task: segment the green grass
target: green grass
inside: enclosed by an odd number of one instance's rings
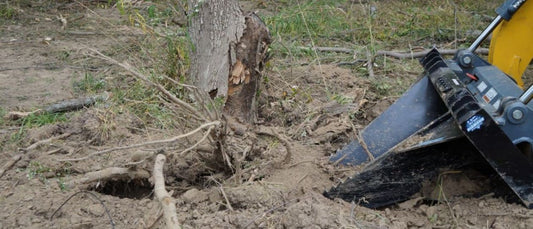
[[[52,171],[50,167],[45,166],[39,162],[35,161],[31,161],[26,170],[27,174],[27,178],[31,180],[32,179],[37,178],[42,181],[44,182],[46,179],[44,176],[44,172],[45,173]]]
[[[32,114],[26,117],[16,121],[14,122],[18,123],[21,127],[28,128],[40,127],[42,126],[59,122],[63,122],[67,120],[66,115],[63,113],[45,113],[38,115]]]
[[[2,107],[0,107],[0,126],[4,126],[5,125],[5,121],[3,117],[7,114],[7,111]]]
[[[411,46],[418,46],[429,47],[435,44],[440,44],[454,41],[456,32],[458,39],[466,38],[465,43],[471,42],[475,38],[467,36],[467,31],[481,30],[486,26],[485,15],[494,15],[493,10],[500,1],[493,0],[480,3],[472,1],[463,1],[456,3],[449,1],[370,1],[370,3],[359,4],[355,1],[315,0],[317,1],[276,1],[275,8],[271,10],[276,12],[263,18],[278,42],[283,44],[273,44],[274,51],[286,56],[291,52],[295,56],[303,57],[315,55],[309,52],[299,52],[296,47],[311,45],[311,40],[318,46],[340,46],[350,48],[355,48],[363,46],[371,46],[372,51],[379,49],[402,49],[407,50]]]
[[[105,80],[99,77],[95,77],[92,73],[88,72],[85,72],[84,76],[81,80],[73,82],[73,87],[75,92],[80,93],[96,93],[101,91],[105,88],[106,84]]]
[[[22,144],[23,141],[28,129],[39,127],[50,124],[53,124],[59,122],[64,122],[68,119],[64,113],[45,113],[40,115],[32,114],[19,120],[11,121],[2,121],[4,125],[19,126],[18,131],[12,133],[8,141],[9,142],[3,142],[0,149],[10,144],[18,145]]]
[[[8,3],[0,3],[0,19],[9,20],[9,19],[13,19],[18,15],[18,11]]]

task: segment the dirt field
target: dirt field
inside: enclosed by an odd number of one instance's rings
[[[11,111],[33,111],[63,100],[105,94],[109,98],[85,109],[54,115],[32,116],[19,120],[0,120],[0,166],[7,171],[0,178],[0,228],[111,228],[107,211],[117,228],[164,228],[160,204],[153,196],[152,174],[154,153],[165,153],[168,157],[165,173],[167,188],[177,201],[178,217],[184,228],[501,228],[533,228],[533,212],[519,204],[511,203],[478,185],[487,179],[467,180],[461,173],[447,175],[443,183],[446,199],[434,202],[415,197],[411,200],[382,209],[369,209],[337,199],[331,200],[321,195],[324,191],[357,172],[360,168],[336,166],[327,158],[354,137],[354,132],[361,129],[397,99],[396,93],[383,93],[399,85],[405,87],[415,80],[421,69],[414,60],[389,60],[388,68],[377,69],[376,73],[395,79],[391,85],[363,78],[365,66],[348,67],[326,62],[317,64],[308,59],[297,59],[275,55],[267,70],[261,92],[258,129],[263,127],[277,133],[273,135],[228,133],[228,148],[233,158],[242,158],[234,171],[209,162],[215,162],[196,148],[188,154],[181,151],[201,139],[205,131],[166,145],[149,145],[104,153],[77,161],[64,160],[83,157],[102,150],[173,137],[195,129],[192,121],[181,118],[181,113],[174,113],[153,89],[132,77],[131,72],[96,57],[89,49],[95,49],[120,61],[126,61],[156,79],[159,71],[178,79],[187,72],[173,58],[184,61],[184,49],[176,48],[167,36],[183,37],[183,16],[178,13],[163,20],[157,19],[166,11],[154,11],[149,1],[132,1],[133,7],[148,16],[134,18],[136,13],[104,1],[10,1],[1,5],[3,12],[12,12],[13,16],[0,17],[0,112],[2,116]],[[127,168],[129,174],[106,180],[83,181],[89,173],[107,168]],[[242,1],[245,8],[252,9],[258,5],[253,1]],[[462,195],[471,191],[481,192],[475,198]],[[275,14],[275,10],[261,9],[258,13]],[[13,167],[3,165],[16,157]],[[173,63],[174,72],[165,68],[169,63]]]

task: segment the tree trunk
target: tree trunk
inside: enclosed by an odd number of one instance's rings
[[[211,97],[226,96],[225,113],[230,115],[242,122],[251,122],[255,121],[256,109],[255,98],[258,90],[267,49],[270,42],[270,35],[264,23],[253,13],[244,14],[240,8],[237,0],[188,0],[190,12],[189,11],[190,23],[189,32],[192,44],[190,74],[193,84],[199,88],[210,93]]]

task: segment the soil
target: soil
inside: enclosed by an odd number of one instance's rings
[[[371,82],[353,69],[324,64],[267,69],[268,83],[264,84],[260,100],[259,123],[276,131],[289,142],[291,150],[289,162],[282,160],[288,152],[280,140],[270,136],[258,136],[244,166],[240,174],[232,175],[226,171],[210,174],[200,169],[192,156],[184,158],[171,157],[165,170],[167,188],[177,200],[178,217],[184,228],[533,228],[533,211],[491,193],[480,196],[464,194],[475,192],[487,179],[482,176],[464,176],[451,174],[443,182],[446,199],[438,202],[418,197],[383,209],[369,209],[337,199],[328,199],[321,193],[362,169],[335,165],[327,157],[355,137],[354,132],[361,129],[391,104],[395,98],[384,98],[372,90]],[[98,150],[166,138],[180,134],[181,130],[158,129],[148,126],[131,112],[109,113],[106,103],[67,114],[67,121],[31,128],[19,142],[9,141],[21,129],[15,125],[2,125],[0,161],[2,165],[16,155],[23,155],[0,179],[0,228],[111,228],[108,212],[117,228],[164,228],[160,205],[153,197],[151,179],[121,179],[91,182],[83,185],[68,186],[89,172],[111,167],[126,167],[133,161],[147,162],[135,167],[138,171],[152,171],[151,147],[119,151],[75,162],[61,162],[60,159],[81,157]],[[7,111],[30,111],[58,101],[86,96],[92,92],[80,91],[76,83],[86,78],[87,74],[101,74],[109,81],[128,75],[124,71],[91,57],[84,51],[84,47],[95,48],[105,53],[116,53],[118,47],[136,47],[146,36],[140,28],[126,24],[128,18],[113,7],[104,7],[88,3],[84,7],[69,1],[60,1],[54,7],[40,1],[17,8],[20,12],[16,19],[0,24],[0,106]],[[21,149],[41,140],[60,135],[65,133],[72,135],[27,151]],[[121,53],[114,56],[140,55],[141,51]],[[64,27],[59,17],[65,17],[69,23]],[[196,135],[189,139],[194,142],[202,136]],[[435,186],[424,189],[431,194]],[[273,64],[280,63],[284,60],[274,60]],[[417,76],[411,75],[409,80],[413,81]],[[90,191],[93,195],[78,191]]]

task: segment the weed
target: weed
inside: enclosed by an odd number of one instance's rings
[[[337,94],[332,95],[334,96],[330,96],[332,100],[336,101],[337,103],[342,105],[352,103],[353,101],[353,99],[345,96],[343,95]]]
[[[50,172],[51,170],[52,169],[48,167],[43,165],[39,162],[35,161],[31,161],[29,165],[27,169],[26,168],[27,175],[26,175],[29,180],[36,178],[38,178],[40,181],[45,182],[46,180],[46,176],[45,178],[44,173]]]
[[[57,177],[57,182],[60,189],[60,190],[65,191],[69,190],[68,189],[68,186],[67,186],[65,181],[64,178],[60,177],[58,179]]]
[[[87,72],[85,72],[84,77],[83,79],[79,81],[75,81],[73,84],[74,90],[79,93],[81,92],[84,93],[95,93],[100,91],[104,88],[106,84],[105,80],[94,77],[91,73]]]
[[[380,80],[375,80],[371,82],[371,83],[373,90],[374,91],[378,93],[378,94],[382,96],[386,96],[390,95],[390,91],[392,88],[392,87],[389,81],[378,79]]]
[[[63,122],[67,120],[66,115],[63,113],[45,113],[41,114],[34,114],[28,115],[28,116],[16,121],[21,127],[21,130],[25,128],[28,129],[36,127],[40,127],[49,124],[51,124],[59,122]]]
[[[18,13],[17,9],[13,7],[8,3],[1,4],[0,2],[0,19],[8,20],[10,19],[14,19],[18,14]]]
[[[3,117],[7,114],[7,111],[2,107],[0,107],[0,126],[3,126],[5,123],[5,121]]]

